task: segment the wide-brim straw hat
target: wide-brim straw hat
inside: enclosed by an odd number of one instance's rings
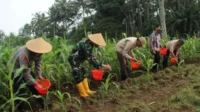
[[[51,51],[52,49],[52,48],[51,44],[47,42],[42,38],[41,37],[39,38],[33,39],[26,42],[26,45],[27,49],[33,52],[43,54],[43,53],[47,53]]]
[[[140,37],[139,40],[142,44],[142,46],[145,46],[146,45],[146,41],[145,37]]]
[[[102,46],[106,46],[106,43],[101,33],[98,33],[94,34],[89,34],[88,36],[89,40],[96,44],[97,45]]]

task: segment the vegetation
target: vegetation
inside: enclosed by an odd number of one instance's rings
[[[157,87],[161,86],[159,84],[166,83],[165,81],[158,82],[155,74],[150,72],[151,67],[153,66],[152,57],[151,53],[149,51],[149,45],[143,48],[138,48],[134,49],[134,53],[135,51],[137,58],[143,62],[139,70],[134,70],[130,69],[129,79],[124,82],[118,82],[120,77],[119,68],[119,63],[116,56],[114,50],[117,40],[113,39],[106,39],[107,43],[107,46],[102,48],[95,48],[93,52],[103,63],[110,63],[114,71],[110,72],[105,71],[107,75],[105,74],[102,81],[95,81],[92,77],[90,71],[94,68],[85,61],[84,66],[88,69],[87,73],[88,75],[90,84],[93,89],[98,90],[97,94],[93,96],[95,98],[91,98],[94,106],[95,102],[101,103],[103,101],[105,102],[110,101],[115,99],[120,104],[124,101],[118,101],[118,97],[119,98],[123,96],[125,91],[130,91],[126,94],[134,93],[139,90],[137,88],[144,84],[147,86],[154,85],[158,83]],[[72,46],[66,39],[60,38],[47,38],[44,36],[45,39],[53,45],[53,51],[47,54],[43,55],[42,65],[43,69],[43,75],[51,81],[52,85],[51,89],[44,101],[46,102],[51,102],[55,104],[52,110],[61,109],[61,111],[67,111],[74,110],[81,111],[87,108],[78,97],[71,72],[71,68],[68,63],[67,58]],[[1,109],[9,109],[12,105],[12,110],[16,108],[13,104],[15,100],[20,100],[30,105],[30,111],[35,104],[30,102],[27,100],[34,97],[30,96],[23,97],[14,92],[12,88],[13,81],[11,77],[11,73],[7,70],[6,64],[11,56],[20,46],[25,45],[25,43],[29,38],[14,37],[10,37],[5,40],[1,42],[0,52],[1,80],[0,87],[2,90],[0,93],[1,99]],[[190,71],[185,70],[185,63],[193,63],[199,59],[199,48],[200,42],[197,38],[193,37],[189,38],[189,36],[184,45],[181,49],[181,57],[181,63],[176,67],[172,69],[174,72],[170,76],[169,71],[163,70],[167,73],[160,73],[161,76],[167,77],[168,74],[170,78],[176,77],[181,77],[185,75],[191,76],[191,81],[193,77],[191,72],[192,68],[188,70]],[[138,101],[132,102],[136,106],[141,106],[145,104],[145,102],[143,102],[138,99]],[[17,76],[18,75],[23,68],[17,72]],[[163,44],[166,43],[167,39],[161,43]],[[25,84],[20,87],[25,89]],[[159,73],[163,71],[160,66],[160,70]],[[150,108],[146,106],[146,110],[149,110]],[[195,78],[195,84],[198,84]],[[193,109],[197,109],[194,105]],[[129,107],[120,107],[123,108],[130,108]],[[15,44],[17,40],[19,43]],[[132,77],[138,77],[136,78],[130,78]],[[131,106],[130,107],[131,108],[136,108]],[[184,74],[188,71],[189,73]],[[41,97],[39,96],[33,96],[36,97]],[[179,74],[181,75],[174,75]]]
[[[152,31],[158,26],[162,25],[163,29],[166,29],[162,21],[166,21],[167,33],[165,31],[164,38],[168,34],[172,37],[186,37],[186,34],[192,35],[198,32],[200,27],[199,23],[200,23],[199,17],[200,3],[198,0],[178,0],[168,1],[160,0],[160,6],[158,0],[135,0],[137,1],[129,0],[73,0],[74,1],[66,0],[55,0],[55,3],[49,8],[48,12],[39,12],[35,13],[31,21],[23,26],[19,31],[20,36],[24,37],[32,35],[36,37],[41,36],[44,34],[49,38],[57,36],[62,37],[76,41],[80,40],[84,35],[84,30],[86,29],[94,33],[97,32],[105,33],[106,32],[109,37],[117,38],[119,39],[120,35],[125,32],[128,36],[132,36],[139,32],[145,36],[149,36]],[[0,37],[4,34],[0,32]]]
[[[83,111],[89,112],[92,111],[98,111],[109,112],[114,111],[125,112],[134,111],[138,112],[173,111],[181,111],[191,112],[200,110],[200,96],[199,92],[200,87],[199,78],[200,67],[199,67],[200,44],[199,35],[196,35],[200,27],[199,22],[200,3],[199,0],[158,0],[127,0],[55,0],[55,3],[49,8],[48,12],[37,12],[29,23],[25,24],[19,31],[18,37],[11,32],[7,37],[1,29],[0,32],[0,95],[0,111],[10,111],[14,112],[16,108],[16,101],[22,101],[26,106],[25,110],[46,112],[51,111],[62,111],[66,112]],[[49,108],[41,109],[33,99],[43,96],[30,95],[27,91],[27,94],[18,94],[18,91],[13,91],[13,81],[22,71],[23,67],[16,72],[13,79],[12,74],[13,65],[9,68],[6,67],[8,61],[16,50],[25,44],[28,39],[41,36],[53,45],[53,51],[44,55],[42,60],[43,76],[50,80],[52,84],[51,88],[48,94],[43,97],[46,107],[48,103],[53,103],[53,108]],[[142,48],[133,49],[137,57],[142,63],[139,70],[133,70],[130,65],[129,73],[127,74],[129,78],[125,81],[119,81],[120,77],[120,72],[119,63],[114,49],[117,42],[121,39],[130,36],[140,37],[140,35],[145,36],[148,41],[149,36],[154,29],[161,25],[164,30],[164,37],[171,37],[162,39],[162,47],[169,40],[177,38],[185,38],[185,43],[180,50],[181,62],[176,66],[171,66],[165,69],[160,66],[157,74],[150,71],[153,65],[153,57],[149,50],[149,44]],[[110,73],[106,70],[102,81],[94,81],[91,75],[92,66],[85,62],[83,67],[87,68],[87,73],[90,85],[92,89],[97,90],[96,94],[90,97],[85,101],[79,98],[74,84],[74,80],[71,73],[71,68],[67,60],[69,53],[72,48],[74,43],[82,39],[86,38],[87,30],[91,33],[99,32],[103,34],[108,46],[101,48],[95,48],[93,52],[96,57],[103,63],[107,63],[111,65],[113,69]],[[26,89],[26,84],[22,84],[19,89]]]

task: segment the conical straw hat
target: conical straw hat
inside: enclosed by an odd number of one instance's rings
[[[96,33],[98,34],[89,34],[88,36],[89,40],[96,44],[100,46],[106,46],[106,43],[101,33]]]
[[[42,54],[45,53],[49,52],[53,49],[52,48],[51,44],[47,42],[42,38],[41,37],[39,38],[33,39],[26,42],[26,46],[29,50],[33,52]]]

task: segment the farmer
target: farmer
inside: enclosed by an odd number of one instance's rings
[[[121,80],[126,80],[127,76],[127,68],[128,70],[127,63],[128,65],[127,59],[130,60],[134,60],[138,61],[137,60],[132,50],[133,48],[138,47],[144,46],[146,43],[146,39],[143,37],[138,38],[134,37],[127,37],[129,38],[125,38],[119,41],[116,46],[115,49],[115,50],[117,54],[118,59],[120,64]],[[130,53],[131,55],[131,56],[129,55]]]
[[[107,45],[106,44],[101,33],[97,33],[99,34],[90,34],[88,35],[88,39],[84,40],[81,41],[76,44],[69,55],[68,60],[72,68],[72,73],[75,80],[78,91],[79,91],[80,97],[84,98],[90,96],[88,95],[96,93],[95,91],[91,91],[89,88],[88,84],[88,80],[86,77],[85,73],[86,73],[82,64],[85,60],[88,60],[90,64],[91,64],[96,68],[98,69],[102,67],[111,71],[111,67],[112,66],[103,64],[96,59],[96,57],[94,57],[92,53],[93,47],[103,46]]]
[[[163,58],[163,68],[166,68],[168,65],[168,59],[171,52],[171,56],[176,57],[178,57],[178,62],[180,62],[179,52],[179,48],[184,44],[184,41],[181,39],[177,40],[172,40],[166,43],[167,53]]]
[[[156,28],[156,29],[150,36],[150,50],[151,52],[154,56],[154,63],[155,63],[157,64],[153,66],[152,70],[153,72],[157,72],[158,65],[160,61],[160,53],[159,52],[160,48],[160,44],[162,29],[160,27]]]
[[[42,38],[35,38],[37,39],[33,39],[26,42],[26,45],[18,49],[14,54],[8,63],[8,67],[9,69],[11,65],[14,64],[14,69],[12,74],[13,74],[12,76],[14,80],[14,91],[16,92],[20,89],[19,94],[20,95],[24,94],[24,90],[20,88],[20,85],[24,82],[28,83],[27,84],[27,86],[32,93],[37,95],[38,93],[34,86],[38,86],[40,89],[40,85],[36,84],[36,80],[33,77],[34,75],[32,71],[31,72],[31,68],[33,64],[34,61],[35,65],[35,74],[37,74],[39,78],[40,79],[44,79],[42,76],[41,64],[42,56],[43,53],[47,53],[51,51],[52,50],[52,46]],[[24,67],[24,69],[22,73],[18,76],[14,76],[18,69],[22,67]],[[38,98],[38,103],[41,104],[42,107],[44,107],[44,104],[42,98]],[[19,108],[18,108],[20,111],[23,107],[19,105]],[[16,103],[17,105],[21,102],[17,101]],[[15,77],[17,78],[14,78]]]

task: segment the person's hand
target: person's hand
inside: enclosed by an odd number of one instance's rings
[[[110,71],[112,71],[112,69],[110,65],[108,65],[102,64],[102,67]]]
[[[151,49],[151,51],[153,54],[157,54],[156,53],[154,49]]]
[[[40,76],[39,74],[39,79],[42,80],[44,79],[41,74]]]
[[[42,85],[38,84],[35,85],[39,88],[42,88]]]
[[[137,62],[138,60],[134,57],[132,58],[130,59]]]
[[[174,53],[172,53],[172,57],[176,58],[174,57],[176,57]]]

